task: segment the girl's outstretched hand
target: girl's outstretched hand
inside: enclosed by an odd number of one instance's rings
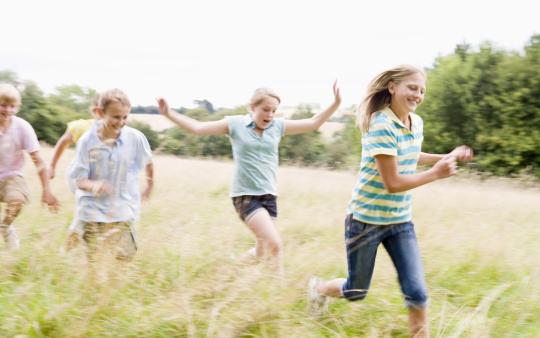
[[[472,148],[469,147],[465,145],[462,145],[457,147],[452,151],[451,151],[449,155],[451,155],[455,157],[459,162],[464,162],[469,161],[473,159],[474,155]]]
[[[338,107],[341,103],[341,99],[340,90],[338,86],[337,85],[337,79],[336,79],[333,85],[333,92],[335,100],[334,102]]]
[[[166,116],[166,117],[170,116],[170,108],[167,102],[164,98],[160,97],[158,98],[157,99],[158,105],[158,109],[161,115]]]

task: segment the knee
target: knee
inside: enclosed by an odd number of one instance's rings
[[[281,239],[282,238],[276,237],[269,237],[271,238],[259,239],[259,246],[260,244],[264,252],[268,255],[275,256],[280,255],[283,249],[283,243]]]
[[[282,242],[281,238],[271,238],[267,243],[268,248],[270,252],[274,255],[280,255],[283,250],[283,240]]]

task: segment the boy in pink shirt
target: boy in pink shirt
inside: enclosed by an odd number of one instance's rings
[[[16,231],[12,223],[28,200],[28,188],[23,177],[22,170],[24,162],[24,151],[28,152],[37,168],[42,187],[42,202],[48,205],[50,211],[56,211],[59,205],[57,200],[50,190],[48,180],[46,167],[39,153],[40,146],[35,132],[29,123],[15,115],[21,104],[21,97],[19,91],[13,86],[9,84],[0,84],[0,203],[6,203],[4,215],[0,220],[0,234],[10,249],[18,249],[19,241]]]

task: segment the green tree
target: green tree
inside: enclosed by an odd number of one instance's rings
[[[90,117],[92,103],[97,93],[94,89],[81,87],[77,85],[68,85],[64,86],[60,86],[56,88],[56,93],[50,95],[48,98],[49,103],[54,106],[60,107],[66,111],[70,111],[72,116],[69,116],[66,120],[70,120],[78,118],[82,118],[86,119]]]
[[[424,118],[425,151],[438,152],[447,152],[455,146],[462,143],[471,145],[476,151],[479,168],[496,174],[511,174],[527,170],[540,177],[540,152],[538,146],[540,138],[540,36],[536,35],[530,39],[523,53],[512,52],[496,49],[489,43],[482,44],[477,51],[458,46],[454,54],[438,58],[433,68],[428,70],[428,89],[426,99],[418,111]]]
[[[26,82],[24,90],[22,93],[22,106],[18,114],[22,118],[29,122],[33,127],[39,139],[50,144],[54,144],[64,131],[65,125],[61,118],[56,110],[52,109],[47,100],[37,85],[31,82]]]
[[[325,164],[326,146],[322,139],[319,131],[305,133],[285,136],[280,143],[280,162],[305,165],[318,165]],[[300,119],[309,118],[313,116],[310,106],[299,106],[297,112],[291,116],[292,119]]]
[[[152,150],[154,150],[158,148],[160,144],[160,138],[158,133],[151,128],[149,124],[139,121],[133,120],[129,120],[131,121],[127,124],[130,126],[140,131],[144,134],[147,139]]]

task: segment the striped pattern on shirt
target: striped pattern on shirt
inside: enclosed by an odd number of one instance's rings
[[[351,200],[347,209],[348,213],[352,213],[354,218],[362,222],[380,225],[385,225],[406,222],[412,220],[412,197],[410,192],[391,193],[386,190],[375,163],[375,156],[382,154],[397,157],[399,174],[411,174],[415,173],[421,150],[421,145],[423,138],[423,123],[421,117],[411,112],[411,130],[407,128],[388,107],[378,112],[374,113],[370,123],[369,131],[362,136],[362,156],[357,183],[353,191]]]

